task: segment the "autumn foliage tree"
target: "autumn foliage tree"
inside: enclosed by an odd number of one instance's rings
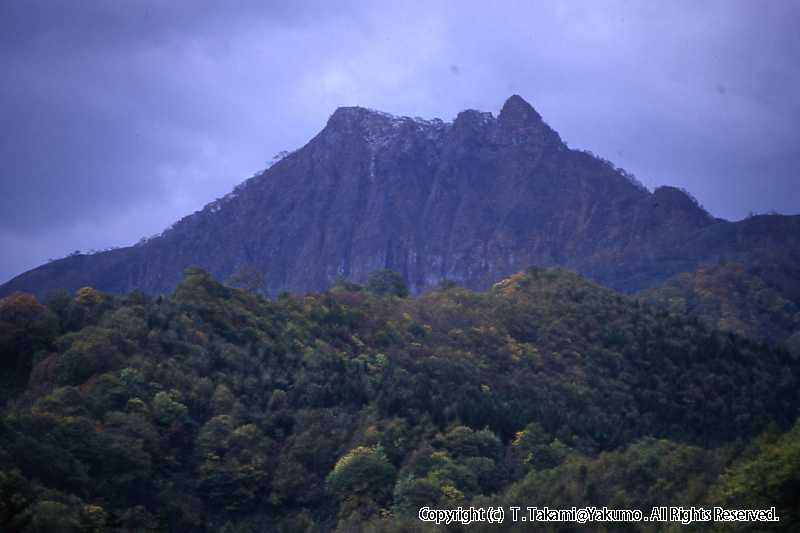
[[[30,370],[35,353],[47,347],[58,332],[57,318],[49,309],[39,303],[33,295],[25,293],[16,293],[0,300],[0,367],[20,375],[26,375]]]

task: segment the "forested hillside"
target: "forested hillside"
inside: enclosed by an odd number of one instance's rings
[[[682,273],[651,289],[642,292],[640,296],[643,301],[664,306],[672,313],[696,317],[710,326],[762,341],[785,345],[792,352],[800,356],[800,256],[789,254],[785,253],[760,256],[758,262],[723,261],[706,265],[693,272]]]
[[[788,532],[797,528],[800,463],[798,428],[800,361],[786,350],[708,327],[704,322],[595,285],[579,275],[555,269],[534,268],[503,280],[482,294],[449,285],[411,299],[397,274],[375,272],[364,286],[341,281],[326,293],[272,300],[219,283],[203,270],[190,268],[172,295],[152,297],[137,292],[118,297],[85,287],[74,294],[54,293],[43,302],[21,292],[0,300],[0,346],[5,402],[0,421],[0,530],[7,531],[381,531],[423,530],[416,513],[423,504],[437,509],[462,505],[601,505],[648,510],[657,505],[776,508],[781,521],[768,526]],[[508,523],[474,530],[513,530]],[[647,525],[626,524],[633,531]]]

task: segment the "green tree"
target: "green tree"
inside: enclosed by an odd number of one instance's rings
[[[187,412],[187,407],[173,398],[178,394],[172,394],[162,391],[156,393],[152,401],[152,410],[155,420],[164,424],[169,424],[185,416]]]
[[[367,290],[374,294],[383,296],[388,295],[402,297],[408,296],[409,292],[405,281],[402,275],[396,272],[388,270],[380,270],[372,272],[368,277],[366,285]]]
[[[67,533],[79,531],[80,524],[77,512],[66,505],[62,503],[53,501],[40,501],[28,509],[28,525],[23,529],[24,533],[43,533],[62,532]]]
[[[0,300],[0,369],[7,369],[19,374],[27,375],[30,370],[33,356],[36,351],[46,347],[54,339],[58,332],[58,319],[49,309],[38,303],[33,295],[25,293],[16,293]]]
[[[238,288],[256,294],[265,292],[265,275],[256,266],[245,266],[235,272],[226,280],[226,284],[232,287]]]
[[[370,447],[361,446],[352,450],[339,459],[334,468],[326,478],[326,483],[329,490],[342,500],[352,496],[361,496],[368,495],[379,503],[386,500],[394,483],[395,469],[391,464],[380,446]]]

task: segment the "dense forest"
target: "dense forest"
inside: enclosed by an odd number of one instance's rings
[[[781,522],[739,525],[741,531],[796,531],[800,526],[800,426],[798,420],[800,360],[785,347],[720,329],[682,307],[620,294],[564,270],[532,268],[479,293],[450,285],[410,298],[400,277],[388,271],[375,272],[363,286],[342,281],[327,292],[300,297],[283,294],[274,300],[218,282],[200,268],[190,268],[173,294],[153,297],[136,292],[117,297],[86,287],[73,294],[54,292],[41,302],[22,292],[0,299],[0,357],[3,407],[0,419],[0,531],[88,532],[427,531],[416,515],[420,507],[539,505],[560,508],[590,505],[649,511],[652,507],[670,505],[776,509]],[[591,530],[708,531],[708,524],[587,524]],[[525,531],[524,523],[467,525],[474,531]],[[575,524],[553,523],[551,531],[575,531]]]
[[[695,271],[682,273],[671,278],[659,286],[640,292],[642,301],[664,305],[673,312],[696,317],[712,327],[760,340],[784,345],[793,353],[800,356],[800,254],[783,251],[782,255],[772,251],[770,255],[761,254],[758,261],[721,261],[704,265]]]

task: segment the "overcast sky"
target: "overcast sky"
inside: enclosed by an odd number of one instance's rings
[[[128,245],[155,233],[220,196],[266,165],[278,151],[298,149],[319,131],[337,106],[360,105],[402,115],[450,120],[465,107],[497,112],[508,95],[518,93],[530,102],[571,147],[590,150],[635,174],[648,188],[668,183],[688,189],[714,216],[740,220],[750,212],[800,213],[800,1],[661,1],[389,2],[100,1],[6,0],[0,3],[0,162],[0,282],[69,251]]]

